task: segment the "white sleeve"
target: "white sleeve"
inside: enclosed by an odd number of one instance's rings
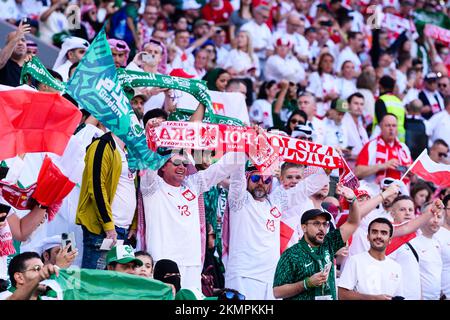
[[[140,187],[142,194],[143,197],[147,196],[151,196],[154,192],[155,193],[158,188],[159,184],[159,176],[157,175],[157,171],[150,170],[146,170],[142,176],[141,177],[140,183]]]
[[[307,198],[314,194],[321,189],[327,184],[329,183],[329,176],[325,174],[321,173],[316,173],[318,174],[313,174],[302,180],[294,187],[286,190],[285,191],[287,195],[287,201],[288,208],[295,206],[300,205],[304,203],[306,198]]]
[[[200,193],[206,192],[212,187],[216,185],[228,177],[235,171],[237,170],[245,164],[245,153],[228,152],[217,162],[205,170],[198,172],[198,173],[188,177],[188,182],[197,187],[197,192]]]
[[[230,179],[230,183],[228,196],[228,200],[230,212],[234,212],[239,211],[243,207],[246,200],[248,196],[247,187],[247,182],[245,176],[245,165],[241,165],[240,168],[232,173]]]
[[[313,73],[309,78],[309,84],[305,91],[307,91],[317,96],[318,97],[322,97],[323,95],[323,93],[319,91],[321,83],[320,82],[320,78],[317,73]]]
[[[259,64],[259,59],[254,53],[253,55],[253,65],[256,69],[256,74],[255,72],[256,77],[259,77],[261,73],[260,62]]]
[[[249,113],[250,120],[251,120],[256,123],[262,123],[263,121],[263,112],[261,107],[260,100],[256,100],[252,105],[250,108]]]
[[[25,165],[25,161],[21,158],[17,156],[16,156],[13,161],[12,165],[10,166],[6,176],[4,179],[6,181],[13,184],[16,184],[22,172]]]
[[[356,261],[354,257],[355,256],[350,256],[344,266],[340,276],[337,283],[338,287],[344,288],[345,289],[352,290],[356,289],[357,283],[357,274]]]

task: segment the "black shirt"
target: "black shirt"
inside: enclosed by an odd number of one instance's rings
[[[20,66],[15,62],[11,59],[10,58],[2,69],[0,69],[0,84],[10,86],[16,87],[20,85],[20,78],[22,67]]]

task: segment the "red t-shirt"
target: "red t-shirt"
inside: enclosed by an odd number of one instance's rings
[[[216,24],[221,23],[228,22],[231,15],[231,14],[234,10],[232,6],[229,1],[225,0],[224,0],[222,8],[218,10],[213,9],[210,4],[210,3],[207,4],[202,8],[201,13],[204,19],[208,21],[212,21]]]

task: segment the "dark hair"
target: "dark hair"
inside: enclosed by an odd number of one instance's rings
[[[433,143],[432,147],[436,145],[442,145],[446,147],[447,148],[449,148],[449,145],[442,139],[436,139]]]
[[[370,235],[371,226],[375,223],[385,224],[389,226],[390,232],[390,237],[392,237],[393,233],[393,226],[391,222],[387,219],[385,218],[379,217],[370,222],[369,226],[368,227],[368,231]]]
[[[376,76],[370,72],[366,71],[361,72],[361,73],[357,78],[356,83],[356,87],[359,89],[367,89],[373,92],[375,91],[376,87]]]
[[[68,74],[71,74],[72,70],[78,67],[79,63],[80,62],[76,62],[74,63],[69,67],[69,71]],[[62,82],[62,77],[61,80]]]
[[[293,134],[292,133],[292,130],[291,130],[289,125],[291,120],[294,117],[292,116],[298,115],[304,118],[305,120],[305,122],[308,118],[306,114],[303,110],[295,109],[289,117],[285,126],[285,127],[284,131],[289,135]],[[301,123],[304,124],[306,123]]]
[[[314,27],[308,27],[310,28],[306,28],[305,33],[304,31],[305,36],[309,33],[313,32],[317,32],[316,28]]]
[[[229,80],[226,86],[226,89],[230,88],[231,86],[236,85],[242,84],[245,85],[245,84],[241,79],[233,78]]]
[[[358,98],[362,98],[364,101],[364,97],[360,92],[356,92],[352,94],[347,98],[347,102],[350,104],[353,98],[357,97]]]
[[[25,263],[29,260],[36,258],[40,260],[41,259],[39,255],[35,252],[25,252],[15,256],[10,262],[8,269],[8,273],[11,284],[12,287],[16,287],[16,282],[14,278],[14,274],[18,272],[24,272],[26,267]]]
[[[398,120],[397,116],[395,114],[391,113],[387,112],[389,113],[384,114],[379,121],[380,125],[381,123],[385,117],[389,116],[393,116],[394,117]]]
[[[348,40],[353,39],[355,39],[358,34],[361,34],[362,36],[362,33],[358,31],[354,32],[356,31],[350,31],[347,33],[348,39]]]
[[[143,118],[144,128],[146,125],[147,121],[153,118],[162,117],[166,120],[168,119],[168,113],[164,110],[159,108],[155,108],[146,112]]]
[[[154,260],[150,253],[143,251],[139,251],[135,252],[135,257],[142,256],[144,256],[149,257],[152,262],[152,267],[154,264]]]
[[[404,64],[413,57],[411,55],[409,52],[407,52],[400,54],[398,57],[398,61],[397,65],[398,67],[403,65]]]
[[[261,86],[258,94],[257,99],[267,99],[268,96],[267,95],[266,90],[271,88],[273,86],[277,84],[276,81],[272,80],[268,81],[265,81]]]
[[[432,189],[430,187],[427,182],[421,181],[416,182],[411,189],[411,198],[414,199],[416,194],[420,191],[422,190],[426,190],[428,192],[428,196],[426,198],[425,202],[429,202],[431,197],[433,193]]]
[[[185,30],[179,29],[175,31],[174,35],[175,37],[179,34],[185,32],[187,32],[189,35],[189,31],[187,30]]]
[[[448,194],[444,197],[443,201],[442,201],[445,207],[448,208],[447,206],[450,200],[450,194]]]
[[[401,201],[406,200],[412,201],[414,204],[413,198],[411,196],[405,195],[401,195],[397,196],[394,200],[393,199],[392,206],[397,202]]]
[[[326,57],[331,57],[333,59],[333,63],[335,59],[334,59],[333,55],[327,52],[326,52],[322,54],[321,54],[319,58],[318,65],[318,71],[319,75],[322,75],[323,71],[321,65],[323,61],[325,58]]]

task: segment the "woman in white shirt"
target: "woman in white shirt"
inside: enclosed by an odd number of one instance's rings
[[[261,87],[259,93],[258,98],[252,105],[249,111],[249,116],[252,123],[259,124],[265,129],[269,128],[273,126],[272,109],[272,104],[274,101],[279,90],[279,88],[275,80],[271,80],[273,81],[264,82]]]
[[[248,32],[244,31],[240,31],[237,35],[236,40],[236,48],[230,51],[228,55],[227,60],[224,65],[224,69],[228,71],[232,77],[244,78],[253,77],[259,77],[260,73],[260,69],[258,57],[254,53],[250,36]]]
[[[341,70],[340,77],[337,78],[337,83],[340,99],[347,99],[349,96],[357,91],[356,85],[355,74],[355,66],[353,62],[347,59],[342,65]]]
[[[318,71],[312,73],[309,77],[309,84],[305,91],[311,92],[316,98],[317,102],[317,116],[324,117],[327,111],[330,107],[330,101],[339,97],[339,96],[336,78],[333,74],[334,57],[330,53],[326,52],[319,57],[318,67]]]

